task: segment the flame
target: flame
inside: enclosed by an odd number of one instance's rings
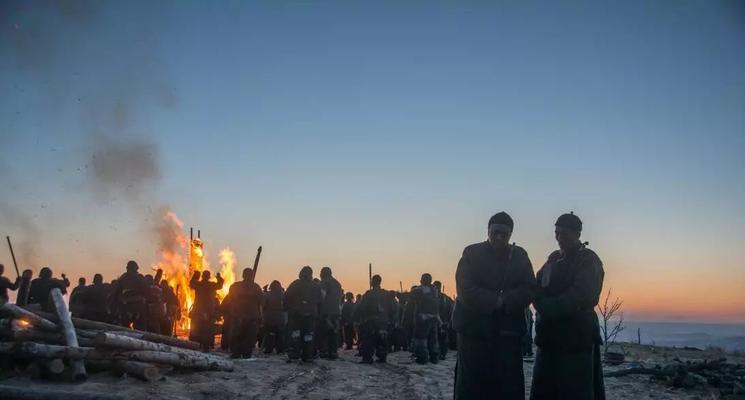
[[[194,291],[190,288],[189,283],[194,273],[210,269],[203,243],[201,239],[191,239],[184,233],[183,223],[172,211],[168,210],[163,215],[162,223],[158,227],[158,232],[160,236],[160,260],[152,266],[153,270],[162,269],[164,277],[175,292],[181,307],[181,314],[176,326],[179,336],[187,334],[191,325],[189,316],[195,297]],[[220,272],[225,281],[222,288],[216,293],[220,302],[226,296],[229,288],[235,281],[235,273],[236,257],[234,252],[227,247],[219,252]]]
[[[229,288],[235,281],[235,265],[238,263],[234,252],[228,248],[222,249],[219,254],[219,261],[221,269],[220,273],[224,281],[222,288],[217,292],[218,298],[222,301],[228,293]]]

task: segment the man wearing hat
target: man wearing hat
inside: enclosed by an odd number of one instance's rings
[[[599,352],[600,337],[598,319],[594,309],[600,297],[604,275],[603,265],[597,254],[580,241],[582,222],[575,214],[562,214],[555,223],[555,236],[560,249],[550,254],[547,261],[537,274],[539,289],[533,305],[537,311],[535,325],[536,333],[535,342],[538,348],[533,374],[531,400],[571,399],[576,400],[605,400],[603,377]]]
[[[523,248],[509,243],[514,225],[512,218],[504,211],[491,217],[488,223],[488,240],[466,247],[458,264],[456,274],[457,296],[453,313],[453,326],[457,334],[457,345],[458,349],[455,375],[454,396],[455,400],[496,398],[507,400],[523,400],[525,396],[522,354],[522,339],[526,331],[524,310],[532,300],[536,285],[533,269],[527,253]]]

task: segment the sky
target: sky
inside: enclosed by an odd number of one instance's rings
[[[553,224],[558,215],[572,210],[584,220],[583,237],[604,261],[606,290],[623,299],[626,319],[745,322],[745,25],[745,7],[737,1],[517,2],[273,2],[56,2],[11,0],[0,3],[0,234],[12,236],[21,268],[49,266],[74,278],[100,272],[109,280],[122,272],[129,258],[147,268],[159,260],[157,226],[169,208],[189,227],[200,228],[212,266],[221,248],[233,249],[241,266],[251,266],[257,246],[264,246],[258,282],[280,279],[286,287],[302,265],[330,266],[345,288],[359,293],[367,287],[369,262],[390,290],[417,284],[420,274],[428,271],[454,295],[454,272],[464,246],[484,240],[489,216],[504,209],[515,219],[514,241],[527,250],[536,271],[555,247]],[[0,258],[8,276],[15,276],[9,252],[2,248]]]

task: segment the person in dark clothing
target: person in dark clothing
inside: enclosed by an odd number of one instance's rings
[[[418,286],[412,286],[408,293],[403,293],[399,295],[404,299],[400,304],[402,305],[402,310],[400,318],[400,324],[403,335],[403,350],[405,351],[410,350],[413,355],[414,348],[413,344],[414,334],[414,327],[415,319],[413,303],[411,301],[411,292]]]
[[[420,285],[411,291],[411,299],[410,303],[414,308],[414,329],[413,350],[418,364],[435,363],[439,362],[439,356],[438,333],[440,322],[439,312],[440,310],[440,294],[436,287],[432,284],[432,278],[430,274],[426,273],[421,276]]]
[[[594,309],[598,304],[604,277],[603,265],[598,255],[580,241],[582,222],[575,214],[562,214],[555,223],[555,236],[560,249],[550,254],[546,262],[536,276],[540,287],[534,303],[536,314],[535,328],[537,349],[530,400],[572,399],[577,400],[605,400],[605,392],[599,348],[601,341],[598,319]]]
[[[353,293],[347,292],[345,296],[345,301],[342,306],[341,314],[341,318],[343,337],[344,344],[346,350],[352,350],[355,337],[354,320],[355,306]]]
[[[261,320],[261,309],[263,294],[261,287],[253,281],[254,276],[253,269],[245,268],[242,273],[243,280],[232,284],[222,306],[225,313],[231,320],[230,342],[231,358],[251,358],[256,344],[259,327]]]
[[[491,217],[488,223],[488,240],[465,248],[456,270],[456,286],[457,292],[452,321],[458,336],[458,350],[455,375],[454,396],[455,400],[494,398],[509,400],[524,399],[525,394],[521,339],[525,333],[524,308],[529,305],[537,288],[532,266],[526,251],[520,247],[509,243],[514,226],[512,218],[506,213],[501,212]]]
[[[264,334],[263,345],[265,354],[271,354],[274,350],[278,354],[282,353],[284,349],[285,336],[287,320],[287,316],[284,310],[283,302],[284,290],[279,281],[274,280],[269,286],[269,290],[265,292],[263,299],[263,304],[262,308],[264,327]]]
[[[61,290],[62,294],[66,294],[66,290],[70,283],[64,274],[61,275],[63,279],[58,279],[52,278],[53,274],[52,269],[45,267],[40,270],[39,277],[33,280],[32,281],[30,286],[28,304],[40,304],[43,311],[50,312],[54,312],[54,307],[50,298],[50,292],[53,288],[57,288]]]
[[[534,355],[533,350],[533,338],[532,334],[533,330],[533,314],[530,307],[525,307],[525,319],[527,328],[525,336],[523,338],[523,357],[531,357]]]
[[[374,275],[371,280],[372,288],[363,295],[355,310],[355,320],[359,321],[360,325],[360,350],[362,357],[362,363],[368,364],[373,363],[373,356],[377,356],[377,361],[382,363],[386,362],[389,344],[388,343],[389,329],[395,318],[395,301],[393,295],[388,291],[381,288],[382,278],[378,275]]]
[[[320,308],[318,348],[320,357],[333,360],[338,358],[339,336],[340,325],[341,307],[343,292],[341,285],[332,275],[332,270],[328,267],[323,267],[320,273],[321,280],[320,284],[323,295],[323,299]]]
[[[284,295],[284,305],[288,315],[288,325],[292,346],[288,354],[290,360],[302,359],[303,362],[311,362],[314,356],[314,332],[316,328],[316,321],[319,315],[319,310],[322,300],[322,294],[320,285],[313,281],[311,267],[305,266],[300,270],[299,278],[291,283]]]
[[[104,322],[109,322],[110,320],[108,306],[108,297],[110,290],[103,282],[103,278],[101,274],[95,274],[94,276],[92,285],[87,286],[82,298],[84,311],[83,318],[95,321]]]
[[[163,330],[162,325],[165,318],[166,311],[162,291],[159,285],[159,282],[162,276],[162,270],[159,270],[155,278],[149,274],[144,277],[149,289],[149,294],[147,300],[147,309],[148,331],[154,333],[161,334]]]
[[[442,285],[440,281],[435,281],[433,284],[440,293],[439,310],[439,314],[441,323],[438,332],[439,359],[445,361],[449,347],[449,332],[451,328],[451,320],[453,305],[453,301],[446,294],[441,292],[442,288]]]
[[[73,317],[82,317],[85,313],[85,305],[83,301],[84,293],[87,289],[86,284],[86,280],[84,277],[80,277],[78,282],[78,286],[73,289],[70,295],[69,304],[69,310]]]
[[[162,334],[170,336],[175,335],[175,324],[181,314],[181,307],[178,298],[173,289],[166,280],[161,280],[160,285],[166,308],[166,314],[162,324],[163,328]]]
[[[0,263],[0,301],[7,302],[9,301],[8,289],[13,291],[17,290],[20,284],[22,278],[20,276],[14,281],[16,282],[11,282],[7,277],[3,276],[5,269],[4,265]]]
[[[215,293],[224,285],[224,280],[219,272],[216,275],[216,282],[210,281],[211,277],[211,272],[206,270],[201,272],[196,271],[192,277],[190,282],[190,286],[195,292],[195,298],[191,314],[191,324],[190,339],[200,343],[203,351],[209,351],[214,347],[215,333],[215,325],[218,315],[218,310],[219,304]]]
[[[118,323],[123,326],[131,326],[135,329],[147,331],[148,327],[147,300],[151,293],[150,289],[143,276],[137,272],[139,267],[135,261],[128,261],[126,268],[126,272],[119,277],[113,291],[111,298],[111,302],[117,316]]]

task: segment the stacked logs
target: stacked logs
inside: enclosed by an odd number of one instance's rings
[[[3,370],[25,372],[34,377],[78,381],[87,379],[87,370],[106,371],[133,376],[146,381],[159,380],[163,372],[176,369],[185,371],[204,370],[232,371],[234,366],[231,361],[217,355],[200,352],[198,343],[158,334],[129,329],[124,327],[78,318],[72,318],[58,289],[53,289],[51,296],[55,306],[55,313],[34,311],[9,303],[0,304],[0,358]]]

